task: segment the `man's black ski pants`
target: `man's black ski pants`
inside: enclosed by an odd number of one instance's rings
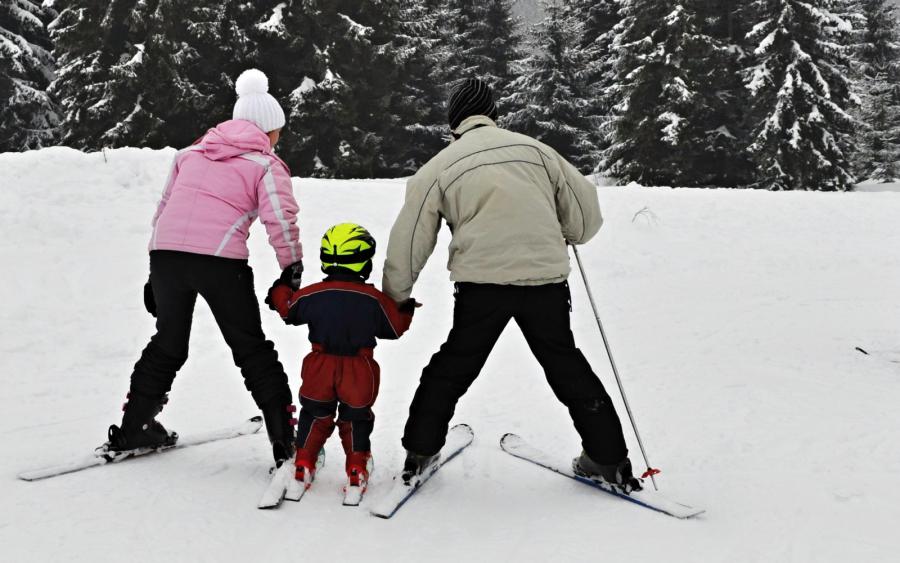
[[[434,455],[443,445],[456,404],[479,374],[496,342],[510,319],[515,320],[532,352],[544,370],[548,383],[556,396],[568,409],[585,451],[591,459],[600,464],[618,463],[628,455],[620,421],[608,394],[580,350],[576,348],[570,326],[570,296],[568,284],[564,282],[537,286],[523,286],[457,283],[453,324],[446,341],[424,369],[412,403],[402,442],[406,450],[423,455]]]

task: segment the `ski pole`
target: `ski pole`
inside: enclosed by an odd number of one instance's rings
[[[590,288],[587,276],[581,260],[580,255],[576,246],[572,245],[573,250],[590,303],[594,312],[598,327],[621,395],[629,418],[636,437],[647,468],[646,474],[649,474],[655,490],[659,490],[658,489],[654,476],[659,471],[652,468],[649,461],[639,433],[615,362]]]

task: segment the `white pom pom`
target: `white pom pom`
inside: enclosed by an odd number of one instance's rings
[[[239,97],[254,94],[264,94],[268,92],[268,79],[264,73],[257,69],[250,69],[241,73],[235,84],[235,89]]]

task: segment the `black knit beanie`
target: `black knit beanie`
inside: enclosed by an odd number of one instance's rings
[[[475,115],[484,115],[496,121],[498,115],[496,106],[493,99],[493,91],[487,83],[477,78],[467,78],[454,87],[448,102],[448,118],[451,130],[455,130],[465,118]]]

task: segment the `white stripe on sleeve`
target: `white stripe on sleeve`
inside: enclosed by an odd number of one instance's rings
[[[264,167],[266,171],[263,180],[267,195],[268,195],[276,217],[281,226],[284,240],[290,250],[291,254],[292,262],[298,262],[298,258],[296,245],[291,242],[290,235],[290,223],[285,219],[279,196],[278,197],[274,176],[271,170],[271,162],[266,158],[260,155],[248,153],[239,156],[240,157],[257,163]]]

